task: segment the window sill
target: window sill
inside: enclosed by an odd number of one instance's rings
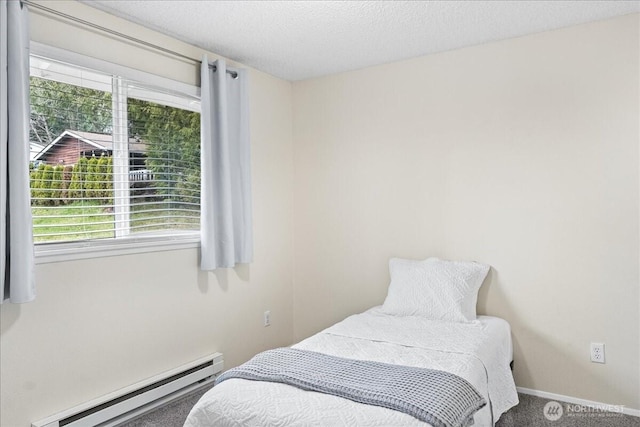
[[[35,245],[35,258],[36,264],[43,264],[95,258],[100,258],[125,255],[196,248],[200,247],[200,233],[186,233],[182,235],[150,235],[130,237],[116,239],[76,242],[54,243],[40,243]]]

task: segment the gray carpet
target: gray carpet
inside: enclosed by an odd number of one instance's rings
[[[117,427],[182,427],[191,409],[197,402],[200,398],[209,388],[206,388],[201,390],[195,391],[171,402],[152,411],[137,418],[122,424]]]
[[[502,415],[495,427],[515,427],[538,426],[544,427],[548,426],[555,427],[640,427],[640,418],[614,413],[581,413],[568,411],[565,404],[563,414],[557,421],[550,421],[544,416],[543,409],[549,400],[522,394],[519,394],[520,404]],[[120,427],[182,427],[185,420],[190,410],[207,389],[194,392],[140,417],[121,425]]]
[[[567,410],[567,404],[562,404],[563,408],[563,414],[558,420],[554,421],[548,420],[545,416],[543,412],[545,406],[550,400],[523,394],[518,394],[520,403],[502,416],[495,427],[543,426],[564,427],[640,427],[640,418],[616,413],[591,413],[571,411]]]

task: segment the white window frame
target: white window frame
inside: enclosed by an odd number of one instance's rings
[[[96,240],[86,240],[74,242],[44,242],[35,244],[35,254],[36,264],[95,258],[161,251],[196,248],[200,247],[200,231],[176,231],[168,235],[159,233],[152,236],[128,236],[121,234],[116,238]],[[36,42],[31,42],[30,46],[31,54],[117,76],[129,80],[141,82],[145,86],[156,87],[168,92],[173,92],[195,98],[188,109],[199,112],[200,88],[192,85],[126,67],[95,58]],[[136,89],[136,94],[142,94],[144,89]],[[118,84],[114,81],[114,93]]]

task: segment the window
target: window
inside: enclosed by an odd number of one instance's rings
[[[30,139],[31,161],[30,174],[34,240],[37,248],[104,248],[115,243],[126,245],[195,239],[199,228],[200,196],[200,105],[197,97],[114,75],[92,70],[34,55],[31,59],[31,126]]]

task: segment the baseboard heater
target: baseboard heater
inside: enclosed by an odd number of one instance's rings
[[[32,423],[32,427],[112,427],[121,424],[187,393],[208,385],[212,385],[217,374],[221,373],[223,369],[223,355],[219,353],[214,353],[172,370],[99,398],[39,421]]]

